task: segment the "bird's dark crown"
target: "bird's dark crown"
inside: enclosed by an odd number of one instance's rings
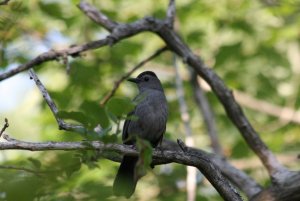
[[[153,76],[151,77],[156,77],[157,78],[156,74],[154,72],[150,71],[147,71],[140,73],[137,78],[140,78],[146,75]]]

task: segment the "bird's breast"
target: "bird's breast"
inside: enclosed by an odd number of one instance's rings
[[[162,92],[158,91],[158,92],[155,91],[147,94],[141,102],[137,105],[135,110],[135,114],[138,118],[137,122],[132,123],[131,128],[132,132],[147,140],[152,141],[158,139],[163,133],[165,131],[167,119],[168,114],[167,103],[165,96]]]

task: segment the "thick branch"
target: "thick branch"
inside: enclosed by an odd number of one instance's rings
[[[207,160],[205,164],[206,164],[206,166],[202,168],[200,168],[197,166],[196,166],[206,177],[209,181],[210,181],[216,178],[217,177],[219,177],[221,185],[221,187],[226,187],[220,191],[222,189],[220,189],[215,186],[216,189],[225,200],[242,200],[241,196],[239,194],[231,185],[227,180],[222,179],[222,177],[221,173],[217,167],[213,165],[213,164],[209,159],[209,158],[204,159]],[[195,155],[192,149],[191,149],[184,144],[183,141],[179,140],[178,139],[178,143],[184,153],[186,153],[192,156],[200,156],[197,154]],[[210,174],[209,173],[209,172],[213,172],[215,173],[214,175]],[[229,195],[230,193],[230,197],[226,197]],[[191,160],[193,160],[192,157]],[[214,185],[214,183],[211,184]]]
[[[262,190],[262,187],[255,181],[245,173],[231,165],[228,161],[219,155],[211,153],[208,153],[202,150],[194,148],[189,148],[189,151],[196,155],[204,155],[208,157],[221,171],[228,179],[229,180],[243,192],[244,192],[249,199],[251,198]],[[182,149],[178,146],[178,144],[173,141],[168,140],[164,139],[162,145],[163,149],[170,150],[178,151]]]
[[[187,152],[185,153],[181,151],[166,151],[156,150],[153,152],[154,164],[162,164],[174,162],[186,165],[194,166],[198,168],[208,179],[217,190],[224,199],[229,201],[242,200],[239,195],[233,187],[227,181],[222,175],[219,170],[210,160],[207,156],[203,155],[199,155],[191,154]],[[124,155],[122,154],[133,155],[138,155],[138,152],[128,146],[119,144],[105,144],[101,141],[73,142],[45,142],[41,143],[27,142],[16,140],[5,142],[0,142],[0,150],[6,150],[10,149],[21,150],[40,151],[55,150],[63,150],[67,151],[74,150],[83,150],[92,149],[98,150],[106,159],[116,160],[115,154]]]

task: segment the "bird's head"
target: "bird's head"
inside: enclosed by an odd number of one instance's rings
[[[150,71],[146,71],[141,73],[135,78],[129,78],[128,81],[136,83],[140,91],[143,91],[149,89],[159,90],[163,91],[162,85],[161,85],[160,81],[154,72]]]

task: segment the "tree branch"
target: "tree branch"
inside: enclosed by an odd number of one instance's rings
[[[35,58],[28,62],[24,64],[22,64],[15,68],[1,74],[0,75],[0,81],[1,81],[8,78],[21,72],[29,69],[47,61],[56,60],[61,57],[64,57],[64,55],[67,55],[75,57],[79,55],[80,53],[85,51],[99,48],[110,44],[111,43],[111,39],[109,38],[105,38],[105,39],[94,41],[81,45],[76,45],[71,47],[67,49],[56,51],[51,50],[47,52],[43,53],[39,55]]]
[[[188,152],[165,150],[163,152],[160,150],[154,150],[153,154],[154,164],[164,164],[174,162],[186,165],[194,166],[198,168],[208,179],[217,190],[224,199],[229,201],[238,201],[242,200],[237,192],[227,181],[222,175],[219,170],[210,160],[207,156],[203,155],[198,155],[192,154]],[[129,155],[138,155],[137,151],[129,146],[121,144],[105,144],[100,141],[73,142],[42,142],[44,143],[36,142],[28,142],[22,141],[16,140],[18,141],[0,142],[0,150],[8,150],[8,149],[36,151],[59,150],[71,151],[72,150],[98,150],[102,156],[110,160],[116,161],[115,153],[120,156],[124,154]]]
[[[204,155],[208,158],[221,170],[222,174],[226,176],[226,178],[230,181],[244,193],[245,193],[248,198],[249,199],[260,192],[262,188],[259,184],[250,177],[247,174],[231,165],[227,160],[219,155],[211,153],[208,153],[200,149],[192,148],[190,146],[189,151],[196,155]],[[162,145],[162,146],[164,150],[169,150],[180,151],[181,149],[177,143],[173,141],[164,139]]]
[[[167,19],[166,20],[168,25],[172,30],[173,28],[176,14],[176,5],[175,0],[170,0],[169,3],[166,16],[167,16]]]
[[[5,123],[3,127],[0,132],[0,138],[6,129],[7,128],[9,127],[8,119],[6,117],[5,119]]]
[[[214,186],[216,189],[225,200],[242,200],[241,196],[239,194],[231,185],[228,181],[223,179],[222,176],[221,172],[211,162],[208,158],[204,159],[207,160],[205,164],[206,164],[204,168],[203,166],[201,169],[197,166],[196,166],[206,177],[209,181],[216,179],[219,179],[220,185],[221,187],[225,187],[224,189],[216,188],[218,187]],[[183,141],[179,140],[178,139],[178,143],[179,145],[183,151],[183,152],[188,154],[191,156],[198,156],[198,154],[196,155],[194,155],[192,150],[183,143]],[[208,173],[210,172],[214,172],[214,175]],[[216,183],[212,183],[213,186]],[[193,160],[192,157],[191,160]]]
[[[274,181],[276,180],[280,180],[287,171],[279,162],[275,156],[268,148],[265,143],[261,140],[257,133],[250,123],[240,107],[232,94],[231,90],[228,89],[222,79],[211,69],[207,67],[199,57],[197,57],[174,31],[165,26],[160,29],[155,31],[166,43],[170,49],[183,58],[183,60],[197,72],[210,86],[222,104],[227,114],[230,119],[239,130],[242,135],[247,143],[250,147],[257,155],[260,159],[270,175]]]
[[[86,130],[83,126],[79,125],[69,124],[65,122],[64,121],[64,120],[58,117],[58,109],[56,106],[56,105],[50,96],[47,90],[40,80],[39,79],[33,69],[30,69],[29,72],[30,78],[34,80],[42,95],[44,99],[48,105],[50,109],[58,124],[60,130],[75,131],[84,131]]]
[[[143,60],[135,66],[127,73],[124,75],[118,80],[114,83],[114,86],[112,90],[102,99],[100,103],[101,105],[105,105],[109,99],[113,96],[120,85],[123,81],[130,77],[131,74],[144,65],[151,60],[160,55],[160,54],[168,49],[167,47],[163,47],[155,51],[152,55],[147,58]]]

